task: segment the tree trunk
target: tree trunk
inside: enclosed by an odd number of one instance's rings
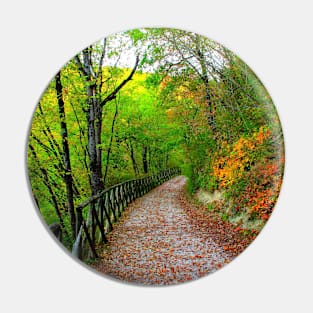
[[[68,210],[70,218],[71,227],[73,238],[77,237],[76,236],[76,223],[74,203],[73,196],[73,181],[71,167],[70,157],[70,153],[68,139],[68,135],[65,112],[64,103],[62,95],[62,89],[63,89],[61,81],[61,74],[59,71],[56,76],[56,90],[58,103],[60,122],[62,142],[64,170],[64,174],[63,176],[66,186],[67,200]]]
[[[167,168],[168,167],[168,163],[169,155],[168,151],[165,151],[164,164],[164,168]]]
[[[135,156],[134,151],[134,150],[131,138],[129,138],[125,140],[126,145],[128,152],[129,152],[132,163],[132,165],[134,172],[135,176],[138,176],[139,174],[139,170]]]
[[[143,170],[146,175],[148,172],[148,162],[147,157],[148,147],[145,145],[144,144],[142,151],[142,156]]]
[[[197,56],[197,58],[201,66],[201,70],[200,77],[204,84],[205,88],[205,97],[207,105],[208,115],[208,123],[213,132],[215,131],[215,114],[212,101],[211,102],[211,97],[210,90],[208,74],[205,62],[205,58],[201,49],[199,41],[200,43],[200,38],[197,34],[196,38]]]
[[[104,183],[105,184],[107,176],[109,164],[110,156],[112,148],[112,146],[114,135],[114,129],[116,120],[118,113],[118,106],[116,102],[115,113],[112,122],[111,128],[111,132],[109,146],[107,152],[106,164],[105,169],[103,181]]]
[[[101,99],[102,73],[102,65],[105,48],[105,44],[98,64],[93,63],[93,46],[88,47],[82,51],[82,61],[78,54],[75,58],[75,60],[81,75],[84,77],[86,85],[87,101],[87,108],[86,112],[87,117],[88,139],[89,168],[90,172],[91,195],[95,195],[104,189],[104,180],[102,176],[102,151],[101,144],[102,116],[102,108],[110,101],[115,99],[118,93],[132,78],[136,70],[139,63],[139,59],[137,56],[135,65],[128,77],[121,82],[116,88],[103,99]],[[95,73],[95,68],[99,69]]]
[[[95,86],[88,84],[87,88],[88,102],[87,122],[88,128],[88,141],[89,163],[89,167],[91,175],[91,194],[94,195],[98,194],[103,188],[102,171],[102,163],[101,159],[102,153],[101,146],[101,135],[102,121],[101,123],[102,115],[101,117],[102,111],[96,98],[95,97]]]
[[[57,198],[53,189],[51,186],[49,176],[47,170],[41,166],[39,159],[35,150],[31,144],[29,144],[29,148],[31,152],[33,155],[34,159],[37,164],[40,171],[42,173],[43,183],[47,188],[50,194],[52,203],[55,209],[56,214],[59,220],[60,224],[63,229],[64,233],[67,234],[65,227],[64,222],[61,211],[58,204]],[[35,200],[39,210],[41,210],[40,209],[37,198],[35,196]]]

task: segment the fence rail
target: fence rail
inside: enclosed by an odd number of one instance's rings
[[[103,244],[107,243],[106,234],[110,232],[113,228],[113,224],[118,221],[125,207],[126,207],[137,198],[142,196],[154,188],[160,185],[174,176],[179,175],[182,171],[178,168],[170,168],[153,175],[142,178],[131,180],[109,187],[97,195],[90,198],[76,207],[76,239],[72,249],[72,254],[80,259],[91,258],[97,258],[98,256],[96,248],[98,244]]]

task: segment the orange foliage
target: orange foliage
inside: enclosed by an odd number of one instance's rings
[[[213,174],[215,178],[219,181],[219,185],[221,188],[230,186],[234,184],[234,182],[242,176],[246,167],[251,165],[255,158],[254,154],[259,146],[264,143],[266,139],[270,136],[270,131],[264,127],[261,127],[258,132],[253,133],[253,135],[247,138],[243,137],[239,138],[229,149],[224,143],[224,147],[226,147],[226,151],[227,155],[222,157],[217,158],[214,164],[213,169]]]
[[[262,146],[270,136],[270,132],[266,127],[261,127],[258,132],[253,133],[251,137],[241,137],[232,145],[223,144],[223,148],[224,152],[222,156],[216,158],[213,168],[213,174],[220,187],[225,189],[232,190],[235,195],[232,199],[235,211],[243,210],[256,217],[265,221],[269,218],[278,197],[282,180],[282,171],[284,160],[282,155],[271,159],[259,155]],[[239,193],[234,193],[238,183],[243,180],[246,182],[244,189],[241,189]]]
[[[281,167],[282,161],[282,157],[278,163],[277,160],[272,161],[267,164],[261,163],[255,168],[254,175],[255,176],[250,178],[251,183],[248,187],[247,185],[244,195],[246,199],[249,199],[248,206],[249,207],[248,211],[250,214],[254,213],[260,218],[264,220],[268,219],[276,202],[281,187],[282,179],[282,171]]]

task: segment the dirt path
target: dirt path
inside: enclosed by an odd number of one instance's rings
[[[210,236],[202,236],[200,231],[192,224],[182,204],[178,200],[179,196],[186,183],[186,179],[183,175],[172,179],[138,199],[125,210],[121,219],[109,236],[108,249],[102,254],[101,259],[94,267],[99,271],[125,281],[148,285],[166,285],[179,283],[198,278],[214,271],[221,267],[229,258],[220,245],[219,247]]]

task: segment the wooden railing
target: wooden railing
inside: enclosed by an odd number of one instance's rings
[[[153,175],[142,178],[127,181],[110,187],[103,191],[97,195],[90,198],[76,207],[76,239],[72,249],[72,255],[81,259],[98,258],[97,245],[107,243],[106,235],[113,229],[113,224],[117,222],[123,211],[129,204],[137,198],[142,196],[154,188],[160,185],[171,178],[181,173],[180,168],[170,168]]]

